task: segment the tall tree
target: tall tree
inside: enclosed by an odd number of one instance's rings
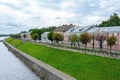
[[[85,32],[80,35],[80,40],[84,45],[85,43],[85,50],[87,46],[87,43],[91,41],[91,37],[90,34],[89,34],[86,32]]]
[[[52,27],[38,29],[30,29],[29,32],[31,31],[30,35],[37,34],[39,35],[39,39],[41,39],[41,34],[45,32],[50,32],[56,29],[56,27],[54,26],[50,26]]]
[[[34,34],[38,34],[38,39],[41,39],[41,35],[44,31],[40,29],[32,29],[30,35],[32,36]]]
[[[91,36],[93,48],[94,51],[95,43],[95,34],[92,34]]]
[[[58,44],[59,41],[63,41],[64,40],[64,36],[62,34],[56,33],[55,38],[55,39]]]
[[[100,24],[99,23],[99,27],[103,27],[112,26],[120,26],[120,19],[118,15],[116,14],[118,13],[113,13],[113,15],[111,15],[109,19],[105,21],[101,21],[103,22]]]
[[[48,35],[48,39],[52,41],[52,44],[55,39],[56,33],[52,32],[51,31]]]
[[[37,34],[33,34],[32,37],[33,40],[37,40],[39,37],[39,35]]]
[[[114,13],[114,14],[110,16],[110,22],[113,23],[113,26],[119,26],[120,24],[120,19],[118,15],[116,14],[118,13]]]
[[[11,34],[10,37],[15,38],[21,38],[21,35],[19,34]]]
[[[115,46],[116,41],[116,37],[112,34],[111,36],[107,36],[106,42],[107,40],[107,45],[110,46],[110,51],[111,53],[111,49],[114,44]]]

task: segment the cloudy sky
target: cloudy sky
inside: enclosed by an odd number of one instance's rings
[[[97,24],[104,20],[107,20],[112,13],[117,13],[120,17],[120,0],[0,0],[0,34],[3,33],[14,33],[19,32],[23,30],[27,30],[33,28],[38,28],[50,26],[54,25],[56,26],[64,24],[68,24],[72,23],[78,25],[88,25]]]

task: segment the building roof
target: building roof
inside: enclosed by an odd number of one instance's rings
[[[71,28],[65,32],[70,32],[71,34],[71,32],[75,33],[80,32],[85,32],[94,27],[96,26],[76,26],[72,28]]]
[[[90,33],[97,32],[99,30],[106,32],[120,32],[120,26],[111,26],[109,27],[96,27],[89,30],[86,32],[92,32]]]
[[[69,25],[63,25],[54,30],[56,32],[65,32],[71,28],[75,27],[75,25],[71,24]]]

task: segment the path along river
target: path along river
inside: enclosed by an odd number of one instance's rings
[[[0,80],[42,80],[33,72],[22,62],[9,51],[8,50],[5,45],[1,42],[0,43]],[[0,40],[4,39],[4,37],[0,37]]]

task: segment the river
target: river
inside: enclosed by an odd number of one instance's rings
[[[5,45],[1,42],[0,43],[0,80],[42,80],[33,72],[22,62],[9,51],[8,50]],[[5,37],[0,37],[0,40],[3,40],[4,38]]]

